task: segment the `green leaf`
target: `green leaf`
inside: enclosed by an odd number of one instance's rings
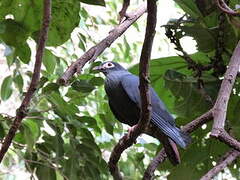
[[[215,10],[216,10],[216,3],[215,5],[214,1],[210,0],[196,0],[196,4],[198,8],[201,12],[203,16],[206,16],[210,14]]]
[[[15,56],[18,56],[23,63],[28,64],[30,62],[31,58],[31,50],[28,45],[27,43],[23,43],[21,46],[17,47],[15,52]]]
[[[205,112],[212,106],[211,102],[207,101],[201,89],[198,88],[198,86],[197,79],[190,76],[187,76],[180,73],[172,70],[168,70],[165,74],[164,78],[165,80],[165,87],[170,90],[175,97],[175,104],[174,111],[178,116],[185,117],[195,117]],[[208,77],[203,77],[202,79],[204,83],[204,91],[214,100],[216,97],[221,82],[217,79],[211,76],[206,76]]]
[[[79,46],[83,51],[87,51],[86,50],[85,44],[82,39],[80,39],[79,42]]]
[[[88,82],[94,86],[100,86],[104,84],[104,79],[100,77],[94,77]]]
[[[24,131],[24,137],[28,146],[28,148],[31,152],[32,150],[34,145],[38,139],[40,135],[40,129],[37,123],[35,121],[37,120],[31,119],[26,119],[23,121]]]
[[[55,92],[53,92],[49,95],[48,95],[47,99],[57,108],[58,112],[64,114],[65,118],[70,115],[74,115],[79,112],[78,108],[73,104],[68,103],[60,96],[61,95]]]
[[[80,19],[79,12],[80,8],[79,1],[77,0],[72,0],[64,1],[60,0],[56,0],[52,2],[52,15],[51,24],[49,29],[47,45],[50,46],[58,46],[62,44],[67,41],[70,37],[71,33],[75,27],[77,27],[79,23]]]
[[[59,84],[55,83],[51,83],[47,84],[42,90],[42,93],[47,94],[49,94],[54,91],[57,92],[59,92]]]
[[[56,58],[52,53],[52,52],[46,49],[45,48],[43,59],[43,63],[46,69],[49,74],[53,74],[56,64]]]
[[[14,78],[13,80],[16,86],[19,90],[21,93],[22,91],[24,82],[21,74],[19,73],[17,73],[17,74]]]
[[[94,118],[87,116],[84,116],[80,117],[76,117],[80,122],[85,124],[89,127],[94,129],[94,130],[100,134],[101,133],[101,129],[98,127],[97,122]]]
[[[108,115],[110,114],[99,114],[99,116],[101,119],[107,132],[112,135],[113,135],[113,129],[115,122],[113,121],[112,120],[110,116]]]
[[[192,0],[184,0],[178,1],[180,0],[174,0],[176,4],[178,4],[184,11],[185,12],[189,14],[190,15],[192,16],[190,17],[197,18],[201,15],[201,14],[197,7],[195,2]]]
[[[24,136],[24,128],[22,125],[19,129],[19,130],[16,134],[14,138],[14,141],[19,143],[22,144],[26,144],[26,140]]]
[[[3,126],[1,122],[0,125],[0,138],[3,139],[5,135],[5,131]]]
[[[64,164],[63,170],[65,175],[70,179],[73,180],[79,180],[79,177],[77,173],[78,168],[77,164],[78,166],[78,158],[76,158],[76,152],[72,152],[70,156],[71,158],[68,159]]]
[[[92,5],[96,5],[105,6],[105,1],[103,0],[80,0],[80,2],[81,2]]]
[[[215,42],[216,44],[216,38],[213,30],[210,31],[208,28],[203,27],[199,24],[196,24],[192,26],[182,26],[180,29],[186,34],[183,36],[190,36],[194,38],[197,42],[197,46],[199,51],[206,52],[206,53],[209,52],[213,51],[216,47]]]
[[[74,90],[84,93],[89,93],[95,89],[95,87],[86,80],[77,80],[73,82],[72,85],[71,85]]]
[[[12,83],[13,79],[12,76],[7,76],[3,81],[1,87],[1,99],[4,101],[10,98],[11,95],[13,90],[12,87]]]
[[[5,19],[7,20],[0,21],[0,26],[2,30],[1,34],[0,32],[0,37],[7,45],[17,47],[21,47],[21,45],[25,43],[29,34],[27,30],[19,23],[11,19]]]
[[[39,165],[36,170],[36,174],[38,179],[41,180],[56,180],[56,173],[55,169],[51,168],[50,169],[48,164],[46,164],[46,166]]]

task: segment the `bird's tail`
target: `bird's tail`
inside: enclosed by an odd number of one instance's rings
[[[173,133],[169,134],[169,137],[176,143],[180,146],[185,149],[187,145],[191,143],[191,138],[188,134],[184,132],[180,129],[176,127],[174,128],[172,128]]]
[[[152,127],[150,128],[152,129],[148,129],[145,133],[156,138],[162,143],[168,158],[173,165],[176,165],[180,163],[180,157],[176,144],[169,138],[159,130]]]
[[[153,112],[152,119],[151,119],[154,125],[158,127],[161,132],[167,136],[173,141],[177,144],[183,148],[186,148],[189,143],[190,145],[191,139],[191,138],[188,134],[184,132],[180,129],[174,125],[174,123],[169,120],[165,119],[158,114]]]
[[[164,149],[168,157],[168,158],[173,165],[177,165],[180,164],[181,161],[180,158],[179,152],[176,145],[171,139],[166,136],[162,142]]]

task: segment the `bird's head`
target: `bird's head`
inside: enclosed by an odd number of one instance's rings
[[[98,66],[94,67],[93,70],[99,71],[105,74],[106,75],[112,72],[121,71],[126,71],[126,69],[124,68],[119,64],[115,62],[109,61],[105,62],[104,62]]]

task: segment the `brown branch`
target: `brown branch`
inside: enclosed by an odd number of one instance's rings
[[[165,148],[161,149],[157,155],[151,162],[148,166],[144,173],[143,180],[151,180],[153,178],[155,170],[156,170],[159,165],[160,164],[164,162],[166,160],[167,156],[165,150],[163,149]]]
[[[219,129],[218,132],[218,134],[219,132],[218,137],[213,136],[216,138],[220,141],[235,149],[236,150],[240,151],[240,142],[234,138],[229,135],[224,129]]]
[[[217,138],[220,136],[220,140],[225,141],[228,145],[232,146],[236,149],[240,149],[240,146],[236,145],[238,144],[240,144],[239,142],[236,144],[235,142],[235,145],[232,144],[230,145],[230,140],[229,136],[226,136],[227,133],[225,133],[224,128],[228,103],[232,90],[237,74],[239,70],[240,62],[240,41],[239,41],[234,51],[229,63],[228,68],[226,72],[220,88],[216,102],[213,108],[213,112],[214,120],[213,127],[211,132],[211,136]]]
[[[130,4],[130,0],[123,0],[123,4],[122,8],[119,13],[119,17],[120,15],[119,20],[120,24],[124,18],[125,17],[129,18],[129,14],[128,16],[126,12],[127,11],[127,7],[128,8]]]
[[[139,90],[140,88],[141,102],[141,116],[139,121],[137,125],[134,126],[132,131],[129,131],[129,134],[121,138],[119,142],[114,148],[111,154],[110,159],[108,165],[109,165],[109,169],[115,180],[116,179],[122,179],[122,177],[119,171],[117,164],[121,156],[122,152],[133,144],[138,136],[142,133],[144,129],[148,124],[150,120],[151,112],[149,85],[148,74],[149,62],[151,55],[152,46],[155,33],[155,30],[157,18],[157,8],[156,1],[151,0],[147,0],[147,10],[148,12],[146,30],[145,37],[142,49],[140,60],[140,68],[139,73],[140,85]]]
[[[226,4],[224,0],[216,0],[216,3],[219,9],[225,13],[229,15],[236,16],[240,16],[240,13],[233,10]]]
[[[220,172],[229,165],[236,159],[240,156],[240,152],[235,150],[231,150],[225,154],[218,163],[218,164],[205,174],[200,180],[211,180],[216,174]]]
[[[42,25],[42,29],[41,29],[38,42],[38,46],[36,54],[36,58],[33,75],[32,78],[29,88],[21,104],[16,113],[16,116],[14,121],[10,128],[8,133],[5,138],[2,146],[0,152],[0,162],[1,162],[11,143],[17,131],[21,124],[22,119],[27,115],[28,107],[32,98],[34,93],[36,90],[40,77],[40,73],[42,61],[42,58],[45,47],[45,41],[46,43],[48,33],[49,25],[51,17],[51,0],[44,0],[43,21]]]
[[[146,5],[143,5],[133,12],[129,13],[129,18],[119,25],[112,30],[110,32],[108,36],[101,41],[96,45],[91,48],[86,52],[76,61],[70,65],[63,75],[59,78],[58,82],[62,85],[66,85],[69,80],[76,72],[79,73],[87,62],[92,61],[93,61],[108,47],[119,37],[142,15],[146,12]]]
[[[184,132],[189,133],[193,132],[194,131],[200,127],[204,124],[212,120],[213,116],[212,109],[210,110],[194,120],[187,124],[181,128]],[[160,164],[164,162],[166,158],[167,157],[164,149],[163,148],[151,162],[147,168],[144,174],[143,180],[149,180],[153,178],[154,172],[159,165]]]

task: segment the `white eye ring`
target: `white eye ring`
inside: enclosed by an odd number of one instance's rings
[[[111,63],[107,63],[108,68],[109,67],[112,67],[114,65]]]
[[[114,64],[110,62],[109,62],[105,64],[104,65],[104,66],[106,69],[114,67]]]

